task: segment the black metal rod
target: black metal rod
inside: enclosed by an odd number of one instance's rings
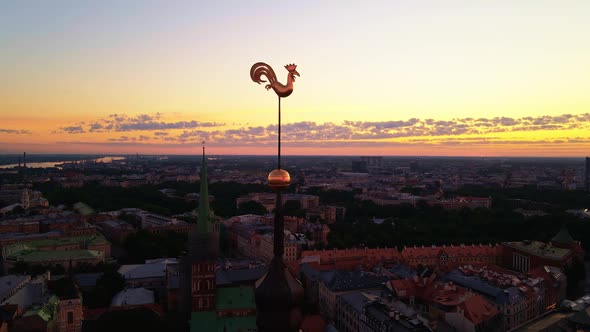
[[[281,98],[279,95],[278,100],[278,169],[281,169]]]
[[[275,210],[274,231],[274,246],[273,251],[274,255],[274,259],[282,260],[284,252],[284,226],[283,211],[282,196],[280,191],[277,191],[276,198]]]

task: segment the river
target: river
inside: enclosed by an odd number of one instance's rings
[[[55,165],[59,165],[65,163],[74,162],[93,161],[98,162],[109,163],[116,160],[122,160],[126,157],[119,157],[108,156],[106,157],[98,158],[94,159],[80,160],[67,160],[47,162],[37,162],[27,163],[27,167],[34,168],[43,168],[58,167]],[[0,169],[7,169],[19,166],[17,164],[10,164],[8,165],[0,165]]]

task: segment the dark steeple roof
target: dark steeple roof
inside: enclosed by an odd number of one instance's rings
[[[191,312],[196,311],[204,312],[213,310],[215,316],[215,274],[210,272],[215,270],[215,262],[219,255],[219,223],[217,223],[209,206],[209,199],[206,166],[205,149],[203,146],[203,152],[201,169],[200,174],[200,188],[199,207],[197,224],[190,230],[188,238],[188,255],[181,258],[181,269],[179,279],[179,284],[181,291],[179,298],[179,307],[180,311],[187,315]],[[202,289],[198,292],[197,286],[193,286],[193,276],[203,281],[207,280],[209,287]],[[204,308],[195,304],[199,297],[208,300]],[[207,269],[195,268],[195,264],[201,266],[206,265]]]
[[[555,243],[568,244],[573,244],[577,242],[574,240],[569,232],[565,226],[563,226],[556,236],[554,236],[551,240],[551,242]]]
[[[203,147],[202,163],[200,173],[200,190],[198,214],[197,226],[191,230],[189,234],[189,255],[194,258],[195,257],[205,258],[214,260],[218,255],[219,239],[218,225],[216,223],[209,205],[209,200],[207,174],[207,169],[205,153],[205,147]]]
[[[209,204],[209,200],[207,174],[207,170],[205,154],[205,147],[203,147],[202,163],[200,173],[200,192],[199,199],[198,220],[198,224],[197,228],[199,233],[204,234],[209,233],[211,230],[210,209]]]

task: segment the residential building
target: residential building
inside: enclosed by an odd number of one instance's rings
[[[464,332],[483,331],[500,331],[501,325],[499,312],[490,301],[483,297],[453,283],[443,283],[434,281],[435,274],[428,278],[423,278],[415,275],[411,278],[389,280],[387,286],[393,293],[395,299],[402,301],[418,311],[418,319],[433,330],[437,330],[437,326],[447,324],[455,330]]]
[[[60,265],[64,267],[75,266],[82,264],[88,264],[95,265],[101,262],[105,262],[110,256],[111,245],[102,235],[86,235],[85,236],[67,237],[59,237],[26,241],[12,244],[2,248],[2,252],[4,260],[5,268],[10,268],[18,262],[25,262],[34,265]]]
[[[543,302],[545,307],[543,311],[549,311],[559,306],[566,297],[567,289],[567,277],[563,271],[556,267],[550,266],[540,266],[530,270],[530,273],[533,278],[538,278],[543,280],[544,296]]]
[[[18,233],[33,234],[46,233],[55,231],[59,231],[63,235],[71,236],[88,235],[96,234],[96,228],[90,224],[80,215],[70,211],[49,211],[49,212],[26,217],[8,218],[4,218],[0,223],[0,233]]]
[[[28,281],[23,284],[19,283],[19,287],[13,288],[8,286],[7,290],[11,295],[7,299],[3,300],[2,305],[16,305],[26,311],[36,304],[45,303],[50,296],[46,284],[50,277],[49,271],[46,273],[42,274],[33,279],[28,279]]]
[[[459,210],[465,208],[473,209],[480,208],[490,209],[492,205],[492,197],[471,197],[461,196],[450,199],[442,199],[429,201],[429,205],[437,205],[441,207],[446,210]]]
[[[190,224],[184,221],[144,211],[142,211],[135,214],[139,219],[141,223],[141,229],[146,230],[150,232],[155,234],[164,232],[169,231],[173,231],[181,233],[189,233],[195,226],[194,224]]]
[[[499,264],[501,260],[502,248],[497,245],[468,245],[460,244],[462,245],[424,246],[404,247],[401,253],[404,262],[414,269],[419,266],[434,267],[443,270],[448,270],[463,264]]]
[[[503,330],[509,330],[518,326],[536,317],[545,311],[545,291],[542,280],[537,278],[531,278],[496,267],[491,267],[477,268],[467,265],[458,268],[446,274],[444,279],[471,290],[480,294],[487,298],[502,315],[503,319]]]
[[[397,262],[402,260],[402,256],[396,248],[368,248],[341,249],[321,250],[306,250],[301,253],[301,263],[317,263],[324,266],[331,266],[336,269],[353,269],[357,267],[362,267],[368,270],[378,263],[386,261],[395,261]]]
[[[57,328],[57,332],[80,332],[82,328],[83,314],[82,297],[73,279],[67,278],[63,278],[58,280],[48,282],[48,286],[51,290],[59,299],[57,303],[56,317],[54,317],[55,323]]]
[[[370,303],[369,299],[360,291],[340,295],[337,299],[337,307],[335,320],[335,324],[339,332],[369,332],[372,330],[365,324],[366,318],[364,315],[364,307]]]
[[[168,288],[171,271],[177,271],[178,260],[173,258],[165,258],[161,259],[146,260],[145,264],[122,265],[117,272],[124,277],[127,285],[134,288],[144,288],[155,292],[163,304],[167,304],[169,302],[168,295]]]
[[[302,248],[307,246],[307,242],[303,234],[292,233],[285,229],[284,232],[284,251],[283,258],[285,263],[296,262],[298,259]],[[261,259],[268,262],[272,259],[274,247],[274,233],[270,232],[265,234],[254,234],[251,241],[254,246],[254,257]]]
[[[8,275],[0,277],[0,303],[3,303],[26,285],[31,281],[31,276],[27,275]]]
[[[121,291],[114,295],[111,301],[111,307],[132,307],[149,304],[154,304],[154,291],[141,287],[137,288],[131,288],[125,289]]]
[[[2,207],[17,203],[21,205],[24,209],[28,209],[30,206],[30,198],[32,194],[31,190],[27,188],[20,188],[8,189],[4,185],[0,190],[0,207]]]
[[[333,273],[322,275],[319,285],[319,305],[321,313],[330,321],[335,321],[337,309],[336,304],[338,296],[355,291],[377,289],[381,288],[387,280],[387,277],[375,275],[371,273],[360,271],[355,272],[333,271]]]
[[[517,332],[567,332],[590,331],[590,295],[586,295],[574,301],[564,300],[560,306],[520,326],[513,331]]]
[[[39,251],[25,247],[21,247],[23,249],[4,257],[5,269],[10,269],[18,262],[24,262],[30,265],[41,265],[50,266],[60,265],[64,267],[75,267],[82,264],[96,265],[106,260],[103,252],[92,250],[51,251]]]
[[[274,245],[273,234],[273,227],[265,222],[267,220],[264,216],[246,215],[231,218],[223,222],[228,230],[228,240],[230,247],[235,248],[237,252],[246,257],[250,257],[260,259],[267,262],[271,260],[273,256]],[[298,260],[303,249],[307,248],[308,242],[304,234],[292,232],[284,228],[284,261],[290,263]]]
[[[236,205],[238,208],[240,204],[250,201],[254,201],[259,203],[265,207],[268,212],[272,212],[274,208],[275,204],[276,195],[271,193],[251,193],[247,195],[240,197],[236,200]],[[301,209],[310,210],[319,208],[319,196],[303,194],[283,194],[283,202],[292,201],[297,201],[301,204]]]
[[[57,310],[59,299],[57,296],[51,296],[46,299],[40,304],[38,304],[27,309],[21,316],[16,318],[11,321],[10,332],[19,332],[42,331],[56,331],[59,325],[55,322],[56,318],[55,314]]]
[[[532,269],[541,266],[554,266],[563,269],[567,266],[571,266],[575,259],[583,260],[584,253],[582,248],[580,242],[574,240],[566,229],[562,228],[558,234],[552,239],[550,243],[545,243],[537,241],[526,240],[522,241],[506,242],[502,243],[502,258],[505,266],[517,271],[528,272]]]
[[[368,172],[381,171],[383,168],[383,157],[377,156],[362,156],[361,158],[360,156],[361,162],[362,164],[363,162]]]
[[[134,234],[137,230],[130,224],[124,221],[120,220],[106,220],[100,222],[96,224],[104,235],[108,240],[118,244],[123,244],[129,235]]]

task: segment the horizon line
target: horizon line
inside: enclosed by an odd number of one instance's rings
[[[365,157],[399,157],[422,158],[439,158],[443,157],[462,158],[538,158],[559,159],[590,158],[590,155],[580,156],[480,156],[458,155],[394,155],[372,154],[349,154],[337,155],[291,154],[289,155],[281,155],[281,157]],[[201,156],[201,153],[193,154],[173,154],[129,153],[125,154],[117,153],[110,154],[100,153],[29,153],[23,150],[23,152],[7,153],[0,153],[0,157],[5,156],[21,156],[24,151],[29,156],[46,156],[53,155],[76,156],[84,156],[84,155],[109,157],[110,156],[118,157],[133,156]],[[246,157],[277,157],[277,154],[206,154],[209,156],[223,156]]]

